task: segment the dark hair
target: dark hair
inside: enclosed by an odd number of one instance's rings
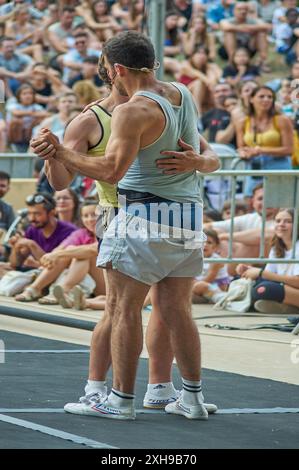
[[[0,171],[0,180],[4,180],[8,181],[9,184],[11,178],[9,174],[4,171]]]
[[[219,245],[220,243],[219,237],[217,232],[213,229],[205,229],[204,232],[206,236],[212,238],[215,243],[215,244]]]
[[[111,79],[110,78],[108,74],[108,72],[105,66],[104,65],[104,56],[102,55],[99,60],[98,63],[98,74],[100,78],[104,83],[105,85],[111,89],[112,87]]]
[[[223,220],[220,212],[214,209],[207,209],[209,210],[204,210],[204,215],[205,215],[209,218],[214,221],[219,221]]]
[[[0,44],[2,45],[5,41],[15,41],[15,38],[7,36],[3,36],[0,40]]]
[[[194,68],[197,68],[194,63],[193,60],[194,55],[203,50],[207,57],[207,63],[202,66],[199,70],[203,73],[206,74],[209,60],[209,49],[204,45],[199,45],[189,58],[189,60],[191,64]]]
[[[298,16],[298,10],[295,8],[289,8],[285,13],[285,17],[288,17],[289,15],[294,13],[295,14]]]
[[[260,85],[262,86],[259,86],[255,89],[252,92],[250,97],[251,99],[256,96],[256,95],[260,90],[264,90],[263,89],[271,92],[273,98],[273,102],[271,107],[268,113],[268,116],[271,117],[275,116],[277,113],[277,111],[275,105],[276,95],[274,91],[269,87],[265,85]],[[250,116],[254,116],[255,114],[255,112],[253,104],[250,101],[249,105],[248,114]]]
[[[98,203],[97,202],[95,199],[87,198],[88,199],[84,199],[82,203],[80,205],[80,214],[81,216],[81,212],[83,208],[89,206],[93,205],[97,206]]]
[[[88,38],[89,36],[87,32],[83,31],[81,32],[79,32],[73,35],[74,38],[76,39],[80,37],[83,37]]]
[[[287,248],[283,240],[280,238],[275,234],[272,240],[271,245],[274,249],[276,257],[280,258],[284,258],[287,250]],[[277,214],[280,212],[286,212],[292,217],[292,221],[294,224],[295,212],[293,209],[286,208],[280,208]],[[297,241],[299,238],[299,225],[298,223],[297,232]]]
[[[104,44],[103,53],[111,65],[118,63],[125,66],[140,69],[145,67],[149,69],[153,69],[155,62],[155,54],[153,45],[148,37],[136,31],[128,31],[118,34],[110,39]]]
[[[16,92],[16,97],[19,102],[20,100],[20,96],[23,90],[27,89],[31,89],[32,90],[33,98],[34,102],[35,100],[35,94],[36,94],[34,89],[31,84],[27,83],[25,83],[21,85]]]
[[[238,67],[237,66],[235,62],[235,55],[239,52],[241,51],[246,53],[248,57],[247,69],[250,64],[250,53],[248,49],[249,48],[243,47],[238,47],[233,54],[232,60],[232,64],[234,67]]]
[[[75,13],[75,8],[71,6],[64,6],[62,10],[62,14],[66,12],[73,13]]]
[[[98,64],[98,57],[97,57],[93,55],[94,56],[87,56],[87,57],[83,59],[83,63],[88,63],[96,65]]]
[[[106,7],[106,11],[105,14],[108,14],[110,9],[110,8],[106,0],[95,0],[92,2],[91,11],[92,15],[94,20],[97,20],[97,16],[96,14],[95,7],[97,3],[104,3]]]
[[[56,202],[52,195],[46,192],[37,192],[32,195],[32,198],[30,195],[26,200],[26,204],[29,206],[34,206],[39,204],[43,204],[44,209],[48,212],[54,210],[56,206]],[[41,202],[35,202],[35,198],[39,196],[42,196],[45,200]],[[33,201],[29,201],[30,197]]]

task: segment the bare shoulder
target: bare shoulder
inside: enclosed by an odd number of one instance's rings
[[[137,96],[132,99],[126,103],[121,104],[116,107],[113,113],[112,120],[115,121],[125,120],[130,123],[134,122],[138,122],[146,117],[149,118],[152,110],[156,108],[156,103],[153,101],[146,98],[142,96]]]
[[[292,126],[292,124],[291,119],[287,116],[283,114],[278,114],[277,117],[276,116],[278,126],[284,127],[288,127]]]

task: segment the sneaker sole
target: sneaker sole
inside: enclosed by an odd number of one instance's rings
[[[157,405],[145,403],[143,403],[143,407],[146,409],[165,409],[165,405],[166,406],[169,404],[175,402],[173,401],[171,402],[169,402],[162,405],[161,404]],[[218,408],[216,405],[212,404],[204,404],[204,406],[209,414],[213,414],[217,412]]]
[[[174,414],[183,416],[187,418],[187,419],[200,420],[208,420],[208,415],[203,414],[197,414],[199,415],[194,414],[192,415],[187,413],[182,410],[177,409],[173,410],[169,410],[165,409],[166,412],[170,414]]]
[[[91,416],[99,418],[117,419],[120,420],[135,420],[136,416],[117,415],[107,414],[109,413],[104,413],[100,411],[96,411],[91,409],[77,410],[74,408],[70,409],[67,405],[64,407],[64,411],[71,414],[82,415]]]
[[[277,314],[294,314],[299,313],[299,309],[297,307],[285,304],[281,304],[277,302],[273,301],[268,301],[260,300],[255,302],[254,307],[256,310],[262,313]]]

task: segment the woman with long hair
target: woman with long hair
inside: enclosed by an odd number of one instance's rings
[[[291,157],[293,150],[293,128],[291,120],[286,116],[282,114],[278,114],[275,105],[275,93],[270,87],[264,86],[260,86],[252,92],[249,105],[248,115],[236,125],[236,129],[238,150],[240,157],[248,162],[248,168],[254,170],[288,170],[292,168],[291,163]],[[258,177],[250,177],[246,179],[245,188],[245,195],[250,197],[254,186],[262,179]]]
[[[248,113],[249,109],[250,99],[252,92],[259,86],[257,82],[253,80],[246,80],[239,83],[237,87],[237,92],[239,99],[239,105],[233,110],[232,115],[232,119],[235,123],[245,118]]]
[[[78,225],[80,220],[79,213],[79,209],[80,201],[78,196],[76,192],[71,188],[67,188],[60,191],[56,191],[54,197],[56,204],[56,214],[59,220],[65,221],[73,224]]]
[[[254,308],[258,311],[264,313],[280,313],[299,314],[299,231],[297,229],[295,251],[295,259],[298,259],[298,263],[293,264],[283,263],[272,264],[268,263],[264,269],[242,265],[238,265],[237,270],[238,274],[244,278],[256,280],[252,293]],[[280,209],[275,218],[275,232],[270,253],[269,258],[285,259],[286,260],[292,258],[292,245],[294,221],[298,214],[295,214],[293,209]]]
[[[216,56],[216,44],[215,35],[208,32],[208,24],[205,16],[199,15],[201,16],[192,16],[191,24],[186,33],[183,33],[182,40],[183,38],[183,49],[186,56],[189,57],[195,53],[199,46],[203,46],[209,50],[209,60],[215,60]]]
[[[106,0],[95,0],[86,4],[82,4],[77,7],[77,11],[83,18],[87,26],[95,33],[97,37],[100,42],[104,42],[111,38],[111,37],[122,29],[115,19],[110,13],[108,4]]]

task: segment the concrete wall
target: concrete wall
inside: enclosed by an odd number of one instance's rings
[[[11,185],[10,190],[4,199],[5,201],[13,206],[15,210],[21,209],[26,207],[25,200],[27,196],[35,193],[36,189],[36,184],[37,180],[32,178],[19,178],[17,179],[11,179]]]

